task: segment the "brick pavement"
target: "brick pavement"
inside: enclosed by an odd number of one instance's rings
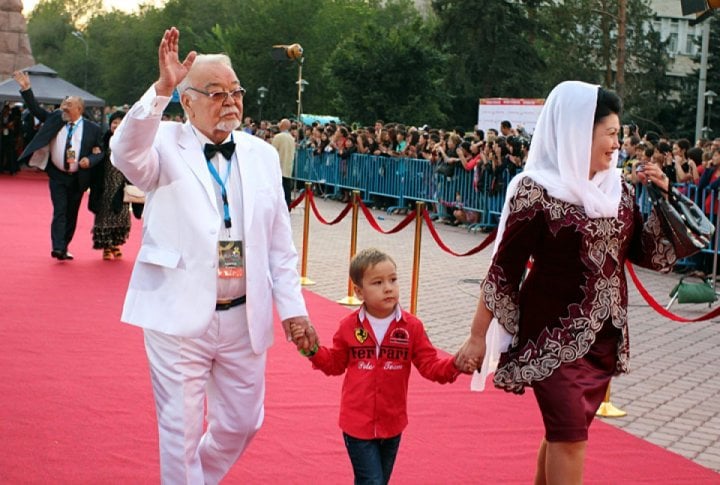
[[[624,418],[603,418],[610,424],[688,458],[704,466],[720,472],[720,338],[717,320],[692,324],[678,324],[659,315],[646,304],[629,280],[629,317],[631,348],[631,373],[613,379],[611,403],[628,413]],[[440,250],[425,226],[422,232],[422,243],[417,311],[435,345],[452,354],[459,347],[467,334],[477,300],[480,279],[486,273],[491,251],[490,247],[471,257],[456,257]],[[348,295],[347,268],[349,257],[351,221],[350,215],[334,226],[323,225],[311,212],[307,277],[316,284],[306,288],[336,302]],[[414,223],[395,235],[384,235],[372,229],[361,213],[359,217],[357,249],[375,246],[391,254],[397,263],[401,289],[401,304],[409,310],[413,255]],[[440,224],[436,226],[444,243],[456,252],[462,253],[478,245],[486,235]],[[667,295],[679,278],[678,274],[663,275],[638,268],[637,272],[645,287],[664,305],[669,299]],[[323,217],[329,221],[337,216],[345,204],[317,198],[315,202]],[[302,205],[291,212],[295,243],[301,253],[304,210]],[[709,310],[707,304],[676,304],[671,311],[686,317],[700,316]],[[393,227],[405,217],[372,211],[385,231]]]

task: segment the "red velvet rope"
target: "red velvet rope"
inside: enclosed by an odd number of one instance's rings
[[[398,232],[403,229],[413,221],[416,215],[416,211],[412,211],[399,223],[393,228],[386,231],[381,228],[377,222],[374,216],[367,206],[359,199],[359,205],[368,221],[373,229],[384,234],[394,234]]]
[[[295,208],[304,200],[305,196],[305,190],[302,190],[295,200],[291,202],[290,207],[289,205],[289,210],[291,210]]]
[[[323,218],[316,206],[313,193],[312,192],[308,192],[309,199],[311,208],[313,212],[319,221],[324,224],[329,225],[333,225],[339,222],[348,214],[352,207],[352,202],[348,202],[345,207],[340,213],[333,221],[329,222]]]
[[[719,315],[720,315],[720,307],[700,317],[689,319],[679,316],[667,310],[657,302],[654,298],[646,289],[642,284],[634,270],[632,264],[628,261],[626,261],[626,268],[639,292],[650,306],[657,312],[666,317],[674,321],[682,323],[691,323],[709,320]]]
[[[432,220],[427,209],[423,209],[423,217],[433,238],[440,248],[453,255],[461,257],[473,255],[484,249],[492,243],[496,239],[497,230],[495,230],[487,236],[485,240],[478,246],[464,253],[459,253],[455,252],[445,245],[441,239],[435,228]]]
[[[710,320],[720,315],[720,307],[702,316],[691,319],[679,316],[665,309],[647,290],[639,279],[631,263],[626,260],[626,268],[640,294],[655,311],[667,318],[680,323],[692,323]],[[455,256],[461,257],[473,255],[481,251],[491,244],[496,239],[497,229],[490,233],[481,244],[464,253],[457,253],[444,244],[435,227],[427,209],[423,209],[423,217],[433,238],[441,249]],[[408,226],[416,216],[416,211],[412,211],[399,223],[393,228],[386,231],[379,226],[373,214],[360,199],[359,205],[373,229],[384,234],[394,234]],[[329,225],[337,224],[348,214],[352,207],[352,202],[348,202],[345,207],[335,219],[329,222],[323,218],[316,207],[313,192],[307,192],[311,208],[319,221],[324,224]],[[291,209],[295,207],[306,197],[303,191],[291,205]]]

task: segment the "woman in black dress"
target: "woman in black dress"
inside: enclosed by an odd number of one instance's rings
[[[95,213],[95,219],[92,231],[94,249],[98,249],[103,251],[102,259],[107,260],[122,258],[122,252],[120,248],[127,240],[130,229],[130,209],[128,203],[123,202],[123,191],[126,181],[124,175],[111,164],[109,142],[115,130],[126,113],[118,111],[109,116],[109,128],[104,137],[105,158],[102,164],[102,170],[96,175],[102,179],[102,188],[98,191],[99,197],[95,196],[93,204]],[[90,194],[98,189],[93,188]]]

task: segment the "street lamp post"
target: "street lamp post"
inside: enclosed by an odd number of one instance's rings
[[[706,133],[706,137],[710,139],[712,129],[711,128],[711,110],[714,100],[718,94],[711,90],[709,90],[704,93],[704,97],[706,98],[707,106],[707,114]]]
[[[298,122],[302,111],[302,93],[307,82],[302,79],[302,70],[304,59],[303,55],[304,51],[300,44],[295,43],[290,45],[274,45],[271,54],[273,58],[278,61],[293,60],[298,60],[298,81],[295,82],[298,86],[297,91],[297,116]]]
[[[257,89],[258,93],[258,98],[257,102],[259,107],[259,113],[258,118],[259,116],[258,122],[262,121],[262,106],[265,98],[269,90],[269,89],[263,86],[262,86]]]
[[[703,23],[701,43],[701,53],[698,86],[696,97],[696,112],[695,135],[696,140],[702,137],[702,130],[705,106],[703,95],[706,91],[708,63],[709,51],[710,22],[706,20]]]
[[[307,80],[303,79],[300,74],[299,80],[295,82],[298,86],[298,91],[297,102],[298,106],[297,119],[298,122],[301,122],[300,118],[302,113],[302,94],[304,91],[306,86],[309,84]]]
[[[72,35],[82,41],[85,47],[85,52],[84,75],[84,90],[87,91],[87,83],[88,69],[89,51],[89,47],[87,42],[82,33],[78,31],[72,31]]]

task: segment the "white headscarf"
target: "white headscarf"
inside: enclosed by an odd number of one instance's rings
[[[598,94],[598,86],[576,81],[566,81],[557,85],[550,93],[540,114],[533,137],[525,169],[510,181],[499,223],[493,254],[497,251],[505,231],[509,212],[509,202],[513,197],[522,178],[529,177],[546,189],[550,196],[575,205],[583,206],[588,218],[617,217],[622,191],[621,179],[617,168],[617,150],[613,155],[610,169],[595,173],[593,178],[589,179],[594,120]],[[486,376],[496,369],[499,355],[509,347],[512,337],[494,318],[486,336],[486,352],[481,372],[474,374],[471,386],[472,390],[483,390]]]
[[[495,248],[497,248],[504,232],[509,212],[509,201],[513,196],[522,177],[529,177],[545,188],[550,196],[575,205],[583,206],[588,218],[617,217],[622,190],[620,175],[617,169],[617,150],[613,155],[610,169],[595,173],[593,178],[589,179],[594,120],[599,86],[577,81],[566,81],[557,85],[550,93],[539,116],[525,167],[522,173],[510,181],[499,225]]]

